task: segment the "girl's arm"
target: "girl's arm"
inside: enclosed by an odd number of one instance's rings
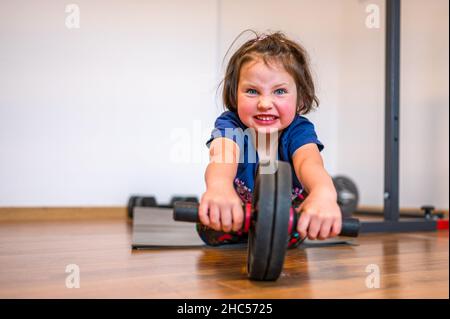
[[[199,215],[201,223],[216,230],[221,230],[228,232],[231,230],[237,231],[242,227],[243,219],[242,203],[233,186],[234,181],[237,171],[239,159],[239,148],[237,144],[228,138],[215,138],[210,145],[210,162],[207,167],[205,174],[206,190],[201,199],[199,207]]]
[[[322,158],[316,144],[311,143],[303,146],[296,150],[293,156],[293,163],[295,172],[299,180],[309,195],[300,206],[298,211],[302,212],[297,229],[302,237],[308,236],[311,239],[324,239],[338,235],[341,229],[341,215],[339,207],[337,204],[337,195],[334,185],[330,176],[326,171],[324,167]]]
[[[334,185],[330,176],[325,170],[322,158],[316,144],[307,144],[301,147],[294,152],[293,159],[294,169],[298,178],[309,195],[311,192],[320,192],[334,200],[337,200],[337,196]]]
[[[207,167],[205,174],[205,180],[207,188],[219,185],[222,187],[225,185],[233,185],[234,179],[236,175],[238,166],[238,161],[239,157],[235,158],[239,155],[239,148],[235,142],[227,138],[216,138],[211,142],[209,154],[210,158],[210,162]]]

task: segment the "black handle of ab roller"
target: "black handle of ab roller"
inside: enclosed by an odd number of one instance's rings
[[[359,219],[353,218],[344,218],[342,221],[342,225],[341,229],[340,236],[353,237],[357,237],[359,234],[360,227],[360,223]]]
[[[200,222],[198,211],[199,204],[194,202],[175,202],[174,204],[173,215],[173,219],[176,221],[193,222],[195,223]]]
[[[200,222],[198,211],[199,204],[192,202],[175,202],[174,205],[173,215],[173,219],[176,221],[192,222],[196,223]],[[349,237],[357,237],[359,233],[360,227],[360,223],[358,219],[354,218],[346,218],[342,220],[342,226],[341,231],[339,235]],[[299,215],[295,214],[294,221],[294,225],[296,225],[298,216]]]

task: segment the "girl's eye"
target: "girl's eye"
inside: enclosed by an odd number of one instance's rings
[[[246,93],[251,94],[255,94],[258,92],[254,89],[247,89]]]
[[[277,89],[276,91],[275,89],[275,94],[277,94],[278,95],[287,93],[288,92],[284,89]]]

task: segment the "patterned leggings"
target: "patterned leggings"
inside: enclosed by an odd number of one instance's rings
[[[248,239],[248,234],[240,231],[236,232],[232,232],[226,233],[221,231],[217,231],[199,223],[198,222],[196,228],[200,237],[207,245],[212,246],[217,246],[234,244],[238,244],[247,243]],[[300,243],[300,236],[298,232],[293,232],[290,236],[289,241],[288,248],[293,248],[297,247]]]
[[[222,231],[217,231],[210,228],[200,223],[196,223],[196,229],[199,235],[203,242],[210,246],[217,246],[233,244],[238,244],[247,243],[248,239],[248,234],[241,231],[236,232],[232,232],[226,233]],[[289,239],[288,248],[296,248],[302,241],[298,232],[292,232]],[[304,196],[300,195],[294,197],[293,202],[294,206],[298,205],[304,200]]]

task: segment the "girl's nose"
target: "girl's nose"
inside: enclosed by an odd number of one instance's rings
[[[261,109],[266,110],[272,108],[272,102],[269,98],[261,96],[258,102],[258,109]]]

